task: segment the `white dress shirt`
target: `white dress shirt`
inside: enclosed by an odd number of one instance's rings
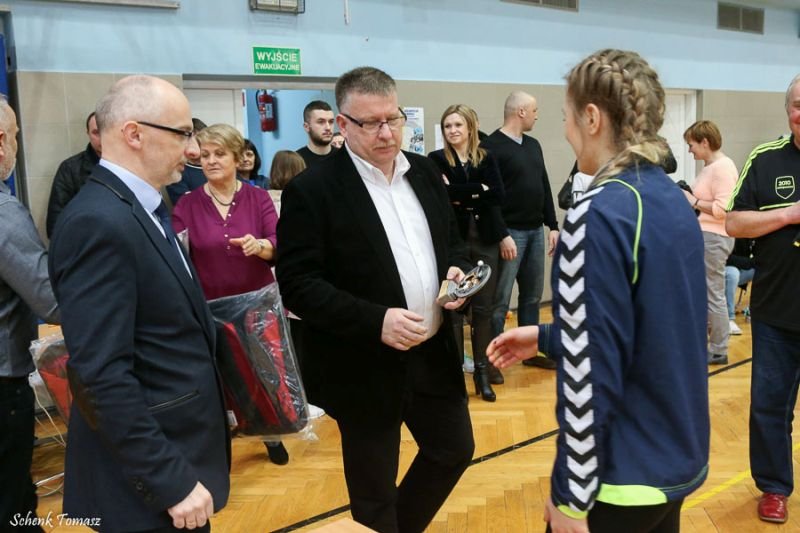
[[[435,301],[438,294],[439,284],[435,252],[428,222],[420,202],[405,175],[410,168],[410,163],[401,151],[395,158],[392,178],[390,182],[382,171],[358,156],[345,144],[358,172],[364,183],[378,213],[387,236],[400,277],[408,309],[425,318],[422,324],[427,330],[427,339],[435,335],[442,323],[442,310]]]

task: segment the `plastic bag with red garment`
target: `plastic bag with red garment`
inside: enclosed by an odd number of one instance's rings
[[[284,435],[301,432],[308,425],[308,407],[297,360],[291,340],[288,322],[276,283],[256,291],[209,301],[217,328],[217,360],[228,408],[233,412],[237,428],[241,434],[262,437]],[[312,434],[305,437],[312,439],[316,437]]]
[[[67,363],[69,356],[62,334],[55,334],[33,341],[30,348],[34,363],[58,412],[66,424],[68,424],[72,397],[67,376]],[[37,395],[41,392],[37,390]]]

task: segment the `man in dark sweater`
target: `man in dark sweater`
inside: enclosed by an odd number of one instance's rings
[[[86,181],[93,168],[99,161],[101,153],[101,144],[99,132],[95,117],[95,112],[91,111],[86,120],[86,131],[89,141],[85,149],[63,161],[58,168],[52,184],[48,205],[46,223],[46,236],[51,237],[58,217],[69,202],[78,192]]]
[[[309,103],[304,109],[303,115],[304,121],[303,125],[309,140],[306,145],[295,152],[302,157],[307,167],[311,167],[337,150],[330,144],[333,138],[334,114],[329,104],[324,101],[316,100]]]
[[[538,324],[540,303],[544,282],[544,251],[546,242],[549,256],[553,253],[558,237],[558,226],[550,186],[540,143],[524,133],[532,129],[537,119],[538,107],[535,97],[520,91],[514,91],[506,98],[504,109],[504,124],[481,143],[498,161],[506,193],[502,212],[509,234],[500,243],[501,259],[493,310],[492,323],[494,336],[502,334],[515,278],[519,287],[518,310],[518,322],[520,326]],[[541,356],[524,361],[530,366],[554,368],[553,362]],[[493,382],[503,382],[497,370],[493,375]],[[543,225],[550,227],[545,237]]]

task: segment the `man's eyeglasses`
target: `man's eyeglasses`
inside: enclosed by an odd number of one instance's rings
[[[385,124],[390,130],[396,131],[401,129],[408,118],[401,108],[397,108],[401,115],[382,121],[361,121],[354,118],[345,113],[340,112],[340,114],[361,128],[367,133],[372,134],[377,134]]]
[[[137,121],[137,123],[143,125],[169,132],[182,136],[187,143],[195,134],[194,130],[188,131],[158,124],[148,122],[144,121]]]

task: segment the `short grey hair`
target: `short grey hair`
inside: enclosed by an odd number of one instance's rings
[[[337,107],[341,110],[351,93],[387,96],[396,93],[396,84],[394,79],[383,71],[374,67],[365,66],[353,69],[341,75],[337,81],[335,87],[335,97]]]
[[[794,87],[800,80],[800,73],[793,78],[788,87],[786,92],[785,101],[785,107],[788,113],[789,108],[791,93]]]
[[[130,120],[152,120],[161,114],[164,100],[159,96],[160,90],[159,83],[160,79],[143,75],[135,75],[126,77],[116,82],[104,96],[97,103],[95,116],[98,128],[101,133],[113,126],[118,125]]]
[[[516,114],[517,110],[531,102],[534,98],[533,96],[523,91],[514,91],[506,98],[504,106],[504,119]]]

